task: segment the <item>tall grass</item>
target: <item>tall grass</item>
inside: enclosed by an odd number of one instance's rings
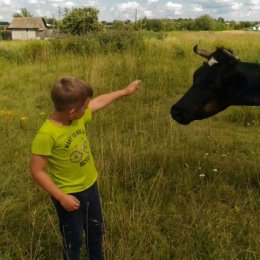
[[[142,83],[137,93],[129,98],[123,99],[95,115],[92,124],[88,127],[92,149],[100,175],[99,182],[105,219],[106,233],[104,243],[106,260],[168,260],[209,260],[253,260],[260,259],[260,222],[259,165],[260,153],[259,124],[260,112],[258,107],[233,107],[210,119],[195,122],[187,126],[181,126],[171,120],[169,112],[171,106],[185,91],[191,85],[192,75],[195,69],[202,63],[203,59],[193,54],[192,49],[195,44],[211,50],[220,45],[230,48],[243,60],[254,62],[260,61],[260,35],[255,33],[235,34],[231,32],[214,33],[175,32],[164,37],[147,39],[141,48],[127,48],[118,52],[113,49],[102,52],[85,53],[66,50],[66,43],[60,45],[65,50],[54,50],[53,42],[20,42],[0,43],[0,53],[4,50],[12,57],[2,55],[0,59],[0,134],[2,142],[1,146],[0,205],[0,260],[40,260],[61,259],[61,242],[54,208],[48,196],[31,180],[28,169],[31,142],[36,132],[52,109],[49,94],[50,87],[54,80],[63,75],[72,75],[92,83],[96,95],[123,87],[136,78],[140,78]],[[27,58],[21,62],[17,57],[18,50],[23,50]],[[77,44],[83,39],[75,39]]]

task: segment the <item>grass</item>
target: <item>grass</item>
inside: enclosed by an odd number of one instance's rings
[[[195,44],[207,49],[212,50],[221,45],[230,48],[243,60],[255,62],[260,60],[260,35],[255,33],[237,34],[222,32],[174,32],[161,39],[151,37],[145,41],[145,45],[141,51],[108,52],[104,54],[82,55],[67,53],[49,55],[48,47],[44,48],[39,61],[35,58],[21,61],[15,59],[0,58],[0,133],[2,144],[0,159],[1,165],[0,186],[0,260],[40,260],[61,259],[61,242],[54,208],[48,196],[31,180],[28,168],[30,157],[30,146],[35,133],[52,109],[49,94],[50,87],[54,80],[63,75],[73,75],[92,83],[96,95],[123,87],[136,78],[140,78],[142,82],[137,94],[121,100],[95,115],[93,122],[88,128],[93,152],[100,175],[99,182],[106,227],[105,248],[105,260],[210,260],[260,260],[260,226],[259,165],[260,153],[259,124],[260,112],[258,107],[233,107],[210,119],[194,122],[188,126],[180,126],[170,118],[169,108],[185,91],[191,85],[192,75],[195,69],[202,63],[203,59],[193,54],[192,49]],[[12,51],[14,58],[18,50],[26,44],[26,50],[30,50],[30,43],[18,42],[0,42],[0,48]]]

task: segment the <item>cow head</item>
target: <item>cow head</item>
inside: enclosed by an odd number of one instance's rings
[[[194,48],[195,53],[207,59],[200,68],[196,70],[193,76],[193,85],[176,104],[171,107],[171,114],[173,119],[182,124],[188,124],[194,120],[198,120],[207,118],[223,110],[229,106],[228,93],[228,75],[231,74],[239,60],[229,51],[223,48],[217,48],[215,52],[211,53],[207,51],[200,49],[196,45]]]

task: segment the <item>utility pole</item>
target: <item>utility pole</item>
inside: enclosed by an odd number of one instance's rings
[[[137,21],[137,7],[135,10],[135,24]]]
[[[61,12],[61,7],[59,5],[58,9],[58,13],[59,21],[61,19],[61,15],[62,11]]]
[[[54,13],[52,16],[52,24],[54,30],[55,28],[55,22]]]

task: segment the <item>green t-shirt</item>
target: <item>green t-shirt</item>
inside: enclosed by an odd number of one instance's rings
[[[85,123],[91,121],[92,117],[92,111],[88,108],[85,112],[84,116],[77,120],[73,120],[69,126],[61,126],[52,121],[47,119],[39,130],[32,144],[32,153],[38,155],[43,155],[48,157],[48,172],[57,186],[66,193],[73,193],[82,191],[90,187],[97,179],[97,172],[91,152],[85,128]]]

